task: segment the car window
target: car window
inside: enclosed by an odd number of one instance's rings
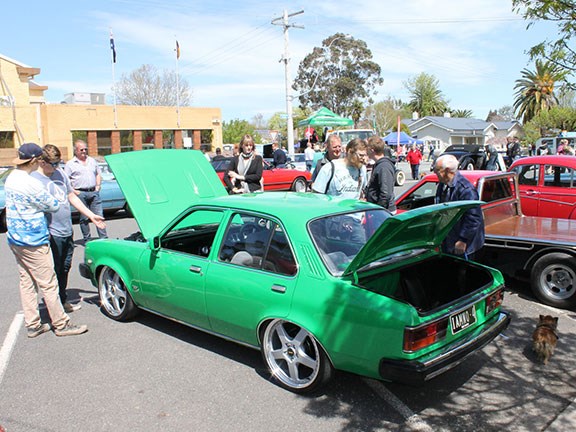
[[[286,234],[282,227],[273,220],[255,215],[236,212],[227,228],[219,255],[219,260],[236,265],[249,267],[284,275],[296,275],[297,267],[296,262]]]
[[[483,184],[480,200],[487,202],[491,202],[512,197],[512,186],[509,177],[503,177],[505,178],[494,179],[490,179]]]
[[[329,271],[335,275],[339,275],[343,272],[374,233],[391,214],[384,210],[371,210],[330,216],[309,222],[309,232],[318,251]]]
[[[438,184],[435,182],[426,182],[416,189],[402,200],[401,204],[397,205],[398,209],[407,210],[418,208],[429,205],[434,204],[435,196]]]
[[[525,185],[536,186],[538,182],[539,174],[539,165],[520,165],[514,168],[518,175],[518,183],[521,185]]]
[[[223,218],[223,212],[214,210],[197,210],[187,215],[163,236],[161,240],[161,245],[162,249],[182,252],[207,258],[210,253],[218,228]]]
[[[550,165],[545,165],[544,185],[548,186],[570,188],[576,187],[574,183],[574,170],[570,168],[566,167]]]

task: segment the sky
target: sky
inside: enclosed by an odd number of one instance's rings
[[[300,61],[325,39],[338,32],[366,42],[381,70],[384,83],[373,98],[376,102],[391,97],[408,101],[410,96],[402,83],[423,72],[434,75],[451,108],[472,110],[475,118],[485,119],[489,111],[513,104],[515,83],[524,68],[535,69],[525,50],[546,39],[556,39],[556,28],[548,23],[537,23],[528,29],[525,21],[512,11],[511,0],[339,0],[294,1],[252,0],[62,0],[48,1],[30,0],[26,2],[5,1],[2,7],[3,20],[0,29],[0,54],[41,70],[34,81],[49,88],[45,93],[47,103],[61,103],[66,93],[81,92],[105,93],[112,104],[112,83],[145,64],[154,65],[159,71],[176,70],[192,89],[191,107],[220,107],[224,122],[235,119],[250,120],[260,113],[266,120],[277,112],[286,112],[286,90],[283,58],[285,46],[282,26],[271,24],[287,10],[289,14],[305,11],[290,18],[289,40],[290,75],[294,80]],[[113,68],[109,39],[112,30],[118,59]],[[176,39],[180,46],[180,59],[176,61]]]

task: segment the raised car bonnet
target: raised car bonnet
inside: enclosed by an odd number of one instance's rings
[[[110,155],[105,157],[127,201],[144,237],[148,239],[159,234],[161,230],[179,214],[199,200],[228,195],[218,176],[202,152],[193,150],[167,149],[169,150],[150,150],[129,152]]]
[[[402,213],[386,219],[348,266],[343,275],[349,275],[373,267],[374,265],[385,266],[388,258],[405,254],[419,250],[429,250],[440,246],[442,242],[452,227],[460,218],[465,211],[483,203],[480,201],[459,201],[428,206]]]

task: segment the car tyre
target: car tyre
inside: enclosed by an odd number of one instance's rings
[[[307,188],[307,183],[305,179],[301,177],[297,177],[299,178],[295,179],[292,185],[291,190],[297,192],[306,192]]]
[[[303,328],[295,324],[279,319],[275,319],[268,324],[262,334],[261,351],[263,358],[271,374],[272,379],[282,387],[296,393],[304,394],[316,391],[328,382],[333,377],[334,369],[327,355],[313,335]]]
[[[563,253],[550,253],[537,260],[532,269],[531,276],[531,284],[533,292],[537,298],[545,304],[560,308],[570,308],[576,305],[576,261],[573,256]]]
[[[462,167],[466,170],[475,170],[475,165],[473,160],[469,158],[468,158],[462,163]]]
[[[104,314],[113,319],[119,321],[125,321],[134,317],[138,310],[131,297],[121,277],[112,268],[105,266],[100,273],[98,280],[98,291],[102,310]]]
[[[405,173],[401,170],[397,170],[395,173],[395,185],[398,186],[403,186],[405,183],[406,177]]]

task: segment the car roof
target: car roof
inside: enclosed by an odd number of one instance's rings
[[[383,209],[380,206],[362,201],[350,199],[342,199],[323,194],[313,193],[283,192],[265,192],[246,194],[232,195],[207,199],[199,201],[194,205],[216,206],[271,214],[283,220],[293,220],[300,224],[309,220],[328,215],[343,212],[362,211],[372,209]],[[294,216],[299,214],[305,215],[301,210],[306,209],[305,216],[300,218]]]
[[[562,155],[542,155],[540,156],[531,156],[525,157],[515,160],[512,164],[510,168],[518,165],[533,164],[554,164],[568,166],[576,169],[576,156]]]

